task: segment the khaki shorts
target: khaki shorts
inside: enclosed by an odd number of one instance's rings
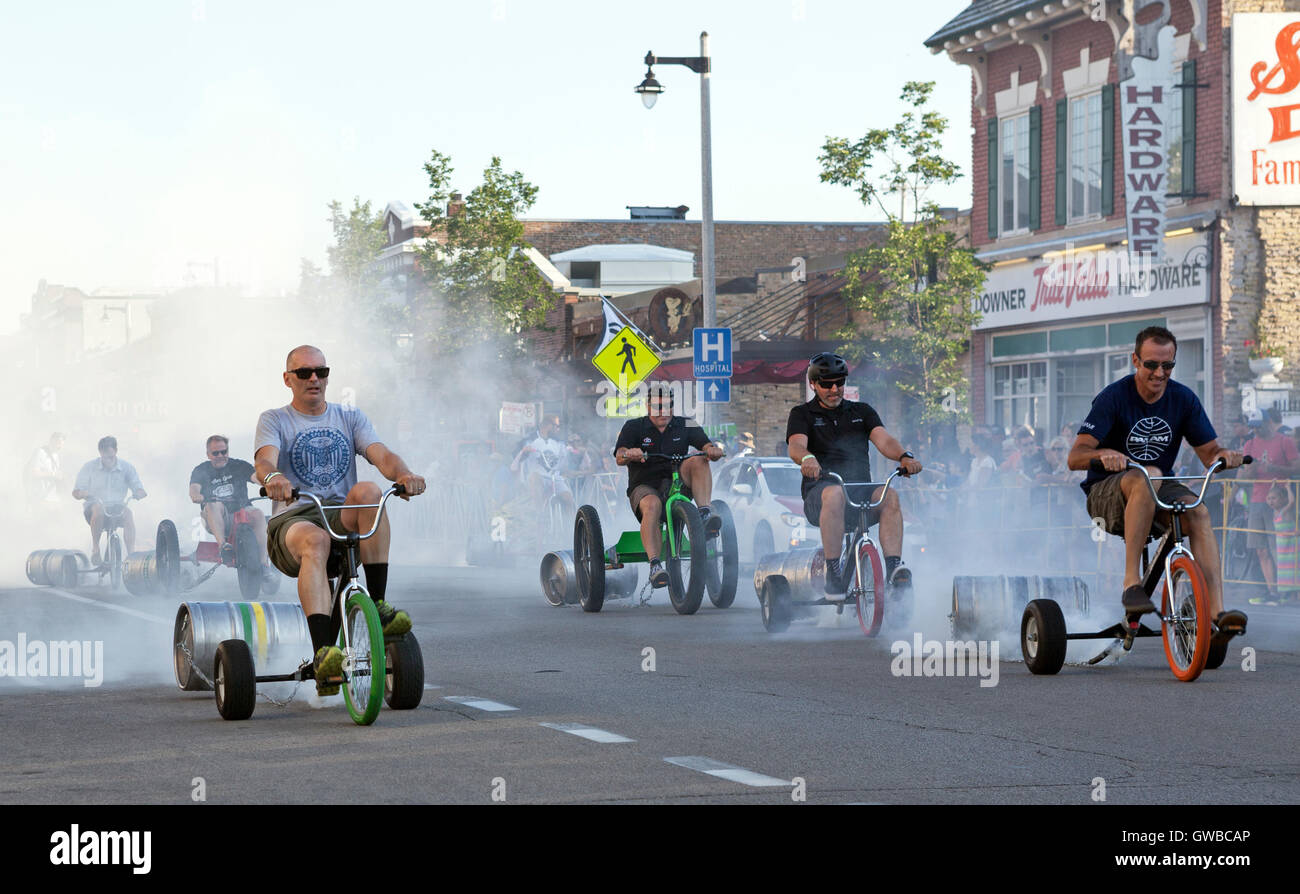
[[[1246,547],[1256,549],[1267,549],[1271,551],[1275,549],[1274,522],[1274,514],[1272,508],[1263,502],[1253,503],[1249,505],[1247,528],[1251,530],[1247,535]],[[1262,531],[1267,533],[1256,533]]]
[[[672,477],[664,479],[657,487],[645,485],[638,485],[629,495],[629,503],[638,521],[641,521],[640,501],[647,496],[654,495],[659,497],[661,504],[666,503],[672,484]],[[682,495],[689,499],[693,497],[690,487],[682,481],[681,490]]]
[[[268,552],[272,564],[283,573],[291,577],[297,577],[300,570],[300,564],[292,555],[285,543],[285,537],[290,527],[296,522],[307,522],[323,529],[320,512],[314,503],[306,503],[286,510],[271,518],[268,522],[267,530]],[[342,506],[327,506],[325,510],[330,526],[336,533],[346,534],[347,530],[341,521]]]
[[[1087,495],[1087,512],[1091,518],[1103,518],[1106,532],[1118,536],[1124,536],[1124,518],[1126,506],[1121,486],[1122,473],[1114,473],[1092,485]],[[1196,494],[1179,482],[1166,481],[1161,483],[1158,492],[1159,498],[1166,503],[1172,503],[1177,499],[1190,504],[1196,500]],[[1158,520],[1163,516],[1167,517],[1167,511],[1157,508],[1151,534],[1162,535],[1167,527]]]

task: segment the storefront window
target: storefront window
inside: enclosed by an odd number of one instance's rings
[[[1177,364],[1173,373],[1173,377],[1193,390],[1204,406],[1205,398],[1205,382],[1204,339],[1188,339],[1179,341],[1177,353]]]
[[[1036,429],[1047,421],[1047,361],[1035,361],[1033,362],[1005,364],[994,367],[994,424],[1009,432],[1019,425],[1026,424]]]
[[[1063,358],[1054,361],[1054,382],[1055,424],[1053,432],[1058,431],[1062,425],[1068,422],[1080,422],[1088,415],[1093,400],[1098,392],[1097,376],[1100,365],[1098,356]]]

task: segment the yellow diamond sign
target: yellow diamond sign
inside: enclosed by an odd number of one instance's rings
[[[660,359],[631,326],[624,326],[592,359],[593,365],[622,392],[628,393],[649,376],[660,364]]]

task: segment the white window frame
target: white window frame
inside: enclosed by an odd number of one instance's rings
[[[1101,176],[1103,151],[1102,140],[1102,102],[1100,88],[1068,96],[1066,101],[1067,133],[1067,176],[1066,185],[1067,225],[1102,220],[1101,204],[1105,186]],[[1096,210],[1090,210],[1085,207],[1082,211],[1075,207],[1074,195],[1076,135],[1074,131],[1075,114],[1075,102],[1087,103],[1095,99],[1096,105],[1095,130],[1091,125],[1085,124],[1085,133],[1095,132],[1095,145],[1089,148],[1095,149],[1095,167],[1097,172],[1098,192]],[[1087,195],[1087,184],[1085,180],[1084,194]],[[1085,170],[1087,170],[1087,159],[1085,159]],[[1087,116],[1085,107],[1085,121]]]
[[[1006,130],[1010,124],[1013,136],[1018,133],[1018,124],[1023,123],[1025,137],[1023,159],[1024,168],[1028,171],[1030,155],[1029,148],[1029,112],[1027,108],[1020,113],[1000,118],[998,122],[999,131],[998,152],[998,210],[999,238],[1030,233],[1029,208],[1030,198],[1027,185],[1022,209],[1016,188],[1017,179],[1015,175],[1020,147],[1019,140],[1015,140],[1012,152],[1012,176],[1008,177],[1005,166],[1006,141]],[[1025,225],[1005,228],[1004,201],[1008,187],[1011,191],[1013,224],[1021,219],[1023,213]],[[1027,180],[1033,179],[1030,171]]]

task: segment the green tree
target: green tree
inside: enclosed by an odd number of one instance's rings
[[[334,241],[327,249],[331,280],[337,293],[345,297],[360,300],[370,297],[379,275],[373,264],[386,242],[381,211],[372,210],[371,201],[361,202],[359,197],[354,197],[352,208],[348,210],[337,200],[330,202],[328,206]]]
[[[534,204],[538,189],[520,173],[504,171],[499,157],[493,157],[479,184],[467,193],[452,214],[446,209],[454,191],[451,185],[453,169],[450,158],[435,150],[424,167],[429,179],[429,200],[416,206],[430,227],[428,241],[421,251],[420,270],[430,292],[426,300],[408,308],[414,331],[427,333],[438,349],[462,349],[490,345],[502,355],[521,355],[525,346],[521,335],[525,330],[542,328],[547,311],[554,305],[555,295],[527,255],[523,224],[518,218]]]
[[[973,303],[982,288],[987,267],[976,260],[971,246],[926,194],[932,187],[954,183],[961,175],[957,165],[943,157],[940,143],[948,120],[926,106],[934,87],[933,82],[908,82],[901,97],[911,107],[891,129],[872,129],[855,142],[832,136],[823,144],[821,181],[853,188],[864,205],[877,207],[887,220],[887,236],[883,241],[851,254],[846,261],[844,296],[851,308],[867,313],[871,320],[869,333],[847,326],[839,335],[852,341],[842,349],[853,360],[871,359],[896,371],[895,386],[911,405],[909,415],[919,424],[965,420],[968,403],[968,372],[960,361],[968,346],[971,327],[979,321]],[[908,199],[913,213],[909,221],[904,216]],[[891,208],[893,196],[899,199],[898,214]]]

